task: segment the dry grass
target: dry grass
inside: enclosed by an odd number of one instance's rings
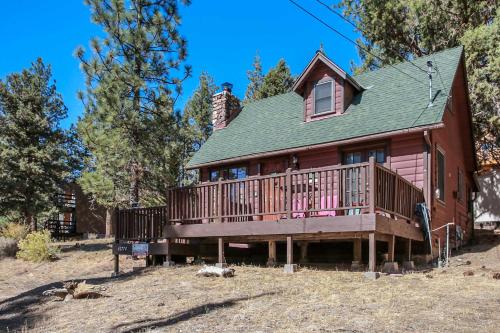
[[[500,325],[500,281],[492,278],[492,271],[500,271],[500,234],[495,239],[487,238],[484,243],[454,257],[449,268],[397,277],[384,276],[375,281],[365,281],[361,273],[304,269],[293,275],[285,275],[280,268],[263,268],[248,266],[236,266],[236,277],[227,279],[194,277],[198,266],[150,269],[135,273],[128,273],[118,279],[108,279],[112,268],[112,258],[106,244],[101,241],[87,242],[77,250],[63,252],[62,260],[38,265],[8,259],[0,261],[0,324],[2,329],[21,329],[38,332],[128,332],[132,331],[217,332],[297,332],[440,332],[444,331],[463,332],[494,332]],[[105,285],[108,298],[58,302],[40,297],[41,292],[60,281],[85,278],[90,283]],[[123,258],[120,266],[129,272],[133,263]],[[464,276],[463,271],[474,270],[474,276]]]

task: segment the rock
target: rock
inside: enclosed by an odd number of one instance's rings
[[[469,260],[467,260],[465,264],[467,265],[471,265],[471,261]]]
[[[376,280],[380,278],[380,273],[378,272],[367,272],[363,273],[364,278],[370,280]]]
[[[74,298],[73,295],[69,294],[67,294],[64,299],[64,302],[67,302],[73,299]]]
[[[235,270],[231,268],[221,268],[213,266],[206,266],[206,265],[196,273],[197,276],[214,277],[233,277],[234,275]]]
[[[470,270],[468,271],[463,272],[463,275],[466,276],[474,276],[474,272]]]

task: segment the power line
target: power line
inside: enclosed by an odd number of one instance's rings
[[[384,60],[378,56],[370,52],[368,49],[354,41],[333,27],[317,16],[293,0],[288,0],[293,4],[300,9],[309,15],[340,36],[349,42],[353,44],[379,60],[383,62]],[[407,73],[403,71],[391,64],[387,64],[391,67],[403,74],[424,85],[427,86],[427,84],[419,80]],[[376,66],[379,67],[381,66]]]
[[[356,24],[351,21],[338,12],[333,9],[325,3],[320,0],[316,0],[317,2],[323,6],[328,10],[349,24],[364,35],[366,35],[364,31],[358,27],[357,28]],[[416,68],[421,71],[425,73],[427,73],[426,71],[415,64],[410,60],[407,59],[396,50],[390,48],[386,48],[387,50],[392,51],[394,55],[399,57],[403,60],[409,63]]]
[[[433,59],[435,68],[441,83],[444,89],[447,89],[446,94],[449,95],[450,91],[446,85],[445,85],[443,80],[439,69],[437,65],[436,65],[437,63],[435,59],[435,57],[433,53],[432,55]]]

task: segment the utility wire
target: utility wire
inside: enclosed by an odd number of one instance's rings
[[[293,0],[288,0],[293,4],[300,9],[309,15],[340,36],[349,42],[353,44],[379,60],[383,62],[384,60],[378,56],[370,52],[368,49],[354,41],[333,27],[317,16]],[[391,67],[403,74],[424,85],[427,86],[427,84],[419,80],[407,73],[403,71],[391,64],[387,64]],[[381,66],[376,66],[379,67]]]
[[[443,89],[447,89],[446,94],[449,95],[450,91],[446,85],[445,85],[443,80],[438,66],[437,67],[437,62],[436,62],[434,54],[432,54],[433,59],[434,63],[434,66],[438,75],[440,81],[443,87]]]
[[[345,17],[340,13],[332,8],[327,4],[320,0],[316,0],[317,2],[323,6],[328,10],[349,24],[364,35],[366,35],[363,30],[356,26],[357,25]],[[427,74],[427,71],[423,69],[415,64],[410,60],[407,59],[396,50],[390,48],[387,50],[392,51],[394,55],[399,57],[403,60],[409,63],[416,68],[421,71]]]

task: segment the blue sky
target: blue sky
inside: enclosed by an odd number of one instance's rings
[[[191,6],[181,8],[183,23],[180,29],[188,41],[188,62],[193,68],[193,77],[185,81],[183,95],[176,106],[181,109],[197,85],[199,74],[203,71],[209,72],[218,84],[228,81],[234,84],[234,93],[243,98],[247,83],[246,71],[250,69],[256,52],[260,54],[265,72],[284,57],[295,75],[300,74],[322,42],[328,56],[348,72],[351,60],[359,61],[355,47],[297,8],[287,0],[224,1],[194,0]],[[38,57],[52,65],[53,76],[68,108],[68,118],[61,123],[66,127],[75,122],[84,110],[76,96],[76,92],[84,88],[84,78],[79,68],[79,63],[73,55],[75,48],[80,45],[87,47],[91,37],[102,34],[101,28],[90,21],[89,11],[82,0],[18,0],[3,2],[0,14],[1,45],[0,60],[0,77],[4,78],[9,73],[22,70]],[[350,26],[313,0],[296,0],[301,4],[353,39],[357,37]]]

